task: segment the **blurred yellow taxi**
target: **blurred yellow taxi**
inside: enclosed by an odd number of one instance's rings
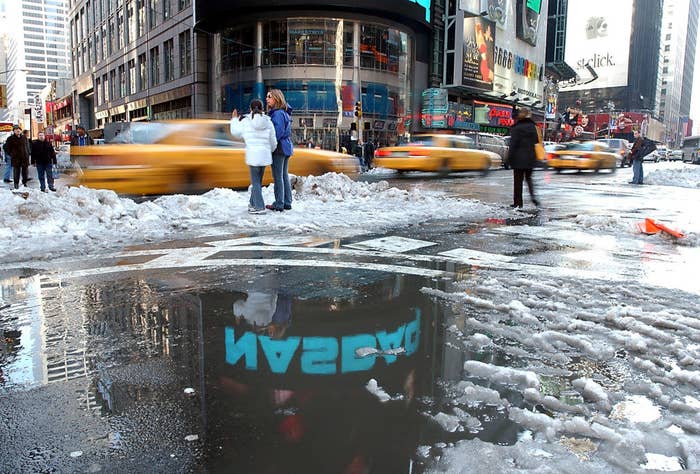
[[[491,168],[500,168],[502,164],[502,159],[498,154],[484,150],[479,150],[473,138],[468,136],[440,134],[426,134],[422,135],[414,135],[412,142],[405,145],[379,148],[375,153],[375,166],[384,168],[393,169],[400,173],[408,171],[423,171],[447,174],[451,172],[470,171],[480,171],[484,174],[488,173]]]
[[[603,169],[608,169],[612,173],[616,172],[618,156],[604,143],[593,141],[579,143],[577,142],[566,143],[558,145],[558,149],[547,152],[547,163],[550,168],[555,168],[559,173],[563,170],[592,170],[597,172]]]
[[[250,183],[249,169],[245,162],[245,145],[230,134],[229,121],[221,120],[185,120],[166,122],[135,122],[107,144],[70,148],[71,159],[78,170],[73,184],[102,189],[109,189],[121,194],[146,195],[203,192],[216,187],[231,188],[247,188]],[[354,178],[360,173],[359,163],[355,157],[330,151],[300,147],[295,149],[289,164],[289,173],[301,176],[323,174],[327,172],[343,173]],[[271,168],[267,167],[263,179],[263,184],[272,183]]]

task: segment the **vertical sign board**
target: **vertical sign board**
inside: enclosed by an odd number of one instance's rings
[[[41,97],[37,94],[34,98],[34,119],[37,124],[43,124],[45,115],[44,110],[43,101]]]
[[[633,0],[588,0],[568,2],[565,60],[582,77],[590,76],[585,65],[590,65],[599,77],[588,84],[582,84],[567,88],[567,90],[579,90],[626,86],[628,82],[628,71],[632,22],[632,17],[634,10]]]
[[[7,88],[6,84],[0,84],[0,108],[6,108],[8,107],[7,98]]]
[[[494,48],[496,33],[494,23],[482,17],[465,17],[463,23],[463,49],[461,79],[461,85],[490,92],[493,88],[494,74]]]

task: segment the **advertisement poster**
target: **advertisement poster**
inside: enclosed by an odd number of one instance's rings
[[[542,0],[517,0],[516,11],[516,37],[528,43],[533,46],[537,46],[538,33],[541,14]],[[580,1],[577,3],[585,3]]]
[[[579,90],[626,86],[628,82],[628,70],[633,9],[633,0],[619,0],[612,2],[605,0],[589,0],[585,2],[569,2],[568,6],[565,61],[582,77],[592,76],[585,66],[589,65],[595,72],[598,78],[589,83],[566,88],[569,90]]]
[[[474,101],[474,122],[481,125],[487,125],[501,127],[511,127],[514,123],[512,112],[512,106],[487,102]]]
[[[494,72],[494,58],[495,26],[493,22],[481,17],[468,17],[464,19],[463,42],[462,85],[490,92],[493,88]]]
[[[508,2],[512,0],[484,0],[486,10],[489,21],[490,20],[495,24],[498,29],[505,30],[507,27],[508,13],[509,7]]]

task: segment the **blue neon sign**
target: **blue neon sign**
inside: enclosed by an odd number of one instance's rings
[[[410,2],[419,4],[420,5],[425,8],[426,14],[426,21],[430,23],[430,12],[431,0],[409,0]]]

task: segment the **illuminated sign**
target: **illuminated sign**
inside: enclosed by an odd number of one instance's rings
[[[516,37],[522,40],[533,46],[537,45],[538,34],[540,19],[541,0],[517,0],[516,11]]]
[[[264,358],[272,373],[283,374],[288,371],[293,362],[298,362],[302,373],[309,375],[326,375],[343,374],[372,370],[378,357],[358,357],[356,350],[364,348],[371,348],[386,351],[403,347],[407,357],[413,354],[419,349],[420,329],[420,314],[412,321],[402,325],[392,332],[382,331],[336,337],[327,336],[323,337],[319,336],[289,337],[284,339],[275,339],[248,330],[236,338],[236,329],[232,327],[225,327],[225,353],[226,363],[235,366],[243,359],[245,370],[256,371],[260,368],[259,354]],[[385,354],[378,356],[383,358],[388,366],[397,361],[397,356]]]
[[[567,87],[567,90],[577,90],[626,86],[628,82],[628,71],[632,22],[633,0],[619,0],[612,2],[605,0],[590,0],[585,2],[569,2],[568,6],[566,40],[565,61],[582,77],[591,77],[587,65],[595,71],[597,78],[589,83]]]
[[[431,0],[407,0],[413,3],[415,3],[425,8],[426,14],[425,13],[425,18],[427,22],[430,22],[430,12]]]
[[[509,127],[513,125],[514,121],[512,115],[512,106],[486,102],[474,101],[474,112],[475,122],[479,124],[501,127]]]

